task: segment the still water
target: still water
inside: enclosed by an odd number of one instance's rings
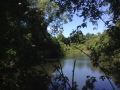
[[[95,85],[95,89],[93,90],[113,90],[112,87],[107,79],[106,78],[103,82],[100,78],[99,80],[99,77],[105,74],[103,73],[98,69],[100,68],[94,68],[91,63],[88,57],[84,55],[73,54],[69,54],[69,55],[61,59],[60,61],[62,65],[64,75],[68,77],[69,78],[69,82],[71,85],[72,81],[71,83],[72,79],[72,73],[74,61],[75,59],[76,61],[74,76],[74,81],[76,81],[78,86],[78,90],[82,90],[82,88],[85,84],[87,79],[86,76],[92,76],[96,77],[97,81],[94,85]],[[120,90],[120,88],[118,88],[115,84],[111,78],[110,82],[111,81],[115,89],[116,90]],[[52,74],[56,74],[54,73],[56,72],[52,73]]]

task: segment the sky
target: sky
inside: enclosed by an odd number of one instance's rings
[[[63,30],[64,28],[63,35],[66,37],[68,37],[74,28],[74,30],[75,30],[77,26],[82,24],[82,18],[80,18],[75,15],[74,14],[73,21],[63,25]],[[94,27],[91,22],[88,21],[87,24],[87,28],[85,27],[86,28],[81,28],[81,30],[85,36],[86,32],[87,33],[97,34],[99,32],[101,33],[105,30],[105,26],[102,20],[99,20],[98,23],[98,29],[97,30],[93,30]]]

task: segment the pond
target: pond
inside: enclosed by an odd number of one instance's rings
[[[72,81],[72,73],[74,61],[75,59],[76,61],[74,76],[74,82],[75,80],[78,86],[78,90],[82,90],[83,87],[86,83],[87,77],[85,76],[91,76],[96,77],[97,82],[94,83],[95,87],[94,90],[113,90],[111,85],[109,81],[107,80],[109,79],[105,79],[104,82],[102,79],[98,79],[100,78],[100,76],[106,75],[100,71],[99,68],[94,68],[91,63],[88,57],[84,55],[74,54],[70,54],[60,60],[62,67],[64,75],[68,77],[69,78],[69,82],[71,85]],[[120,88],[118,88],[115,84],[111,78],[110,80],[115,89],[116,90],[120,90]],[[57,73],[55,72],[51,73],[53,74]],[[51,69],[46,69],[49,70]]]

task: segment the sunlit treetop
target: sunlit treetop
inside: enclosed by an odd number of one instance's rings
[[[43,13],[41,14],[44,19],[44,23],[48,24],[49,26],[50,27],[51,27],[53,32],[58,32],[62,30],[63,30],[62,27],[62,25],[70,21],[72,21],[72,18],[70,18],[74,15],[73,14],[71,11],[67,10],[68,8],[67,7],[62,9],[58,4],[58,3],[52,1],[46,0],[38,0],[38,3],[37,1],[36,5],[38,9],[38,13],[39,11]]]

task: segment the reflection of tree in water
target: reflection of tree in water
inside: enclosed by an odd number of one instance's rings
[[[101,73],[103,73],[100,69],[99,67],[94,67],[91,62],[89,63],[88,63],[87,67],[90,67],[93,72],[97,70]]]
[[[98,67],[97,68],[93,66],[91,62],[87,60],[82,60],[84,61],[77,61],[77,62],[76,66],[80,68],[82,68],[84,66],[90,69],[92,70],[90,71],[94,71],[93,72],[97,70],[101,72],[102,73]]]
[[[119,77],[120,73],[118,74],[115,74],[113,75],[114,79],[113,80],[116,84],[116,86],[117,84],[119,88],[120,86],[120,75]]]
[[[83,63],[78,63],[76,66],[80,68],[82,68],[84,66]]]
[[[120,64],[119,62],[115,64],[114,62],[110,62],[106,61],[108,62],[104,62],[104,64],[101,64],[103,65],[101,66],[105,68],[100,68],[108,75],[111,75],[113,77],[113,81],[114,81],[116,85],[118,85],[119,88],[120,86],[120,67],[119,69]],[[117,66],[118,64],[119,66]],[[117,64],[117,65],[116,66],[116,64]]]
[[[100,78],[103,81],[104,84],[104,81],[105,81],[105,83],[108,83],[110,86],[109,81],[107,79],[109,79],[111,83],[111,79],[109,78],[109,76],[105,76],[105,75],[103,75],[98,77],[98,76],[97,77],[93,75],[89,76],[86,75],[86,81],[85,81],[86,82],[85,85],[82,87],[82,90],[88,90],[89,89],[92,90],[92,89],[94,90],[94,89],[98,89],[102,87],[98,87],[98,86],[96,86],[96,84],[95,84],[97,81],[100,83],[99,81]],[[62,84],[64,80],[63,79],[64,79],[65,76],[62,76],[62,73],[60,72],[55,71],[52,75],[52,80],[53,80],[54,85],[57,85],[57,87],[59,87],[59,88],[64,88],[65,82],[63,86]],[[77,65],[79,65],[80,64],[80,62],[79,63],[76,63],[76,65],[78,67]],[[78,87],[81,83],[78,84]],[[103,87],[103,89],[106,90],[104,89],[105,87]],[[65,78],[68,78],[69,76]],[[58,90],[61,90],[61,89],[58,89]],[[88,62],[87,64],[89,64]],[[71,78],[69,78],[70,80]],[[76,85],[77,85],[77,82]],[[71,73],[72,74],[72,72]],[[72,90],[70,89],[70,90]],[[58,65],[59,66],[59,65]],[[84,66],[83,66],[84,67]],[[59,69],[60,70],[60,69]],[[63,81],[62,81],[63,80]],[[80,88],[79,88],[80,89]],[[75,90],[76,90],[76,89]]]

